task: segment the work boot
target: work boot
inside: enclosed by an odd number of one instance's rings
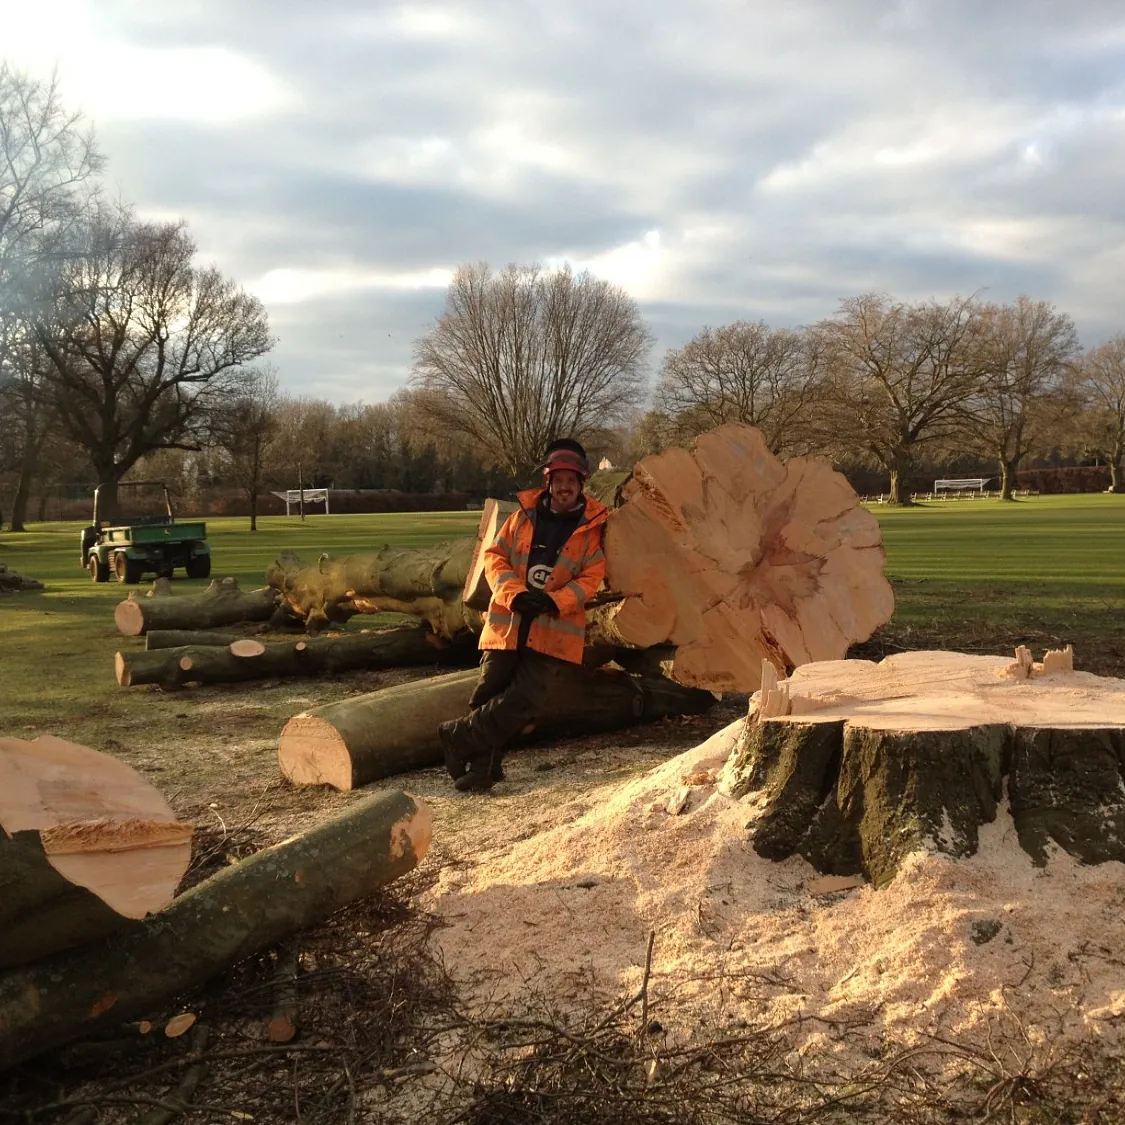
[[[492,788],[494,781],[490,764],[487,760],[481,760],[470,763],[467,772],[454,780],[454,788],[462,792],[486,792]]]
[[[469,767],[469,763],[463,747],[458,744],[462,741],[459,737],[459,720],[452,720],[439,724],[438,733],[443,749],[444,763],[448,773],[456,781],[465,775]]]

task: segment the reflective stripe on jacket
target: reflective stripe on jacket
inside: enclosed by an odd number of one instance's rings
[[[539,652],[574,663],[581,663],[585,636],[585,605],[603,583],[606,567],[603,549],[603,529],[609,510],[592,496],[585,497],[585,513],[563,547],[544,588],[559,608],[558,616],[537,615],[532,622],[526,645]],[[534,529],[533,511],[546,489],[534,489],[519,493],[520,508],[509,516],[486,551],[484,568],[492,593],[478,647],[483,650],[516,650],[518,644],[521,615],[511,607],[514,597],[527,589],[527,570]]]

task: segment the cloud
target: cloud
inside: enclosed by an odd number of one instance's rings
[[[1029,0],[1019,5],[963,0],[795,0],[777,5],[701,0],[689,5],[662,0],[459,0],[455,3],[265,0],[140,5],[122,0],[43,0],[36,6],[0,0],[7,57],[48,66],[45,35],[52,33],[64,86],[96,119],[115,184],[145,211],[185,215],[205,257],[264,296],[282,341],[274,359],[286,384],[345,399],[388,393],[407,376],[411,339],[442,308],[441,279],[464,261],[572,263],[624,286],[640,301],[662,347],[680,344],[702,326],[740,317],[797,325],[829,315],[842,298],[873,289],[912,299],[983,291],[998,301],[1026,292],[1071,311],[1089,343],[1123,329],[1117,292],[1125,248],[1125,10],[1111,0]],[[117,60],[101,86],[94,80],[105,59]]]

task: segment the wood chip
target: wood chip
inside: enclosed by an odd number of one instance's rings
[[[862,875],[846,876],[827,875],[808,880],[805,884],[805,890],[811,894],[826,894],[847,891],[862,886],[865,881]]]
[[[176,1038],[182,1035],[194,1025],[197,1019],[196,1013],[182,1013],[169,1020],[165,1027],[164,1032],[165,1036],[169,1038]]]

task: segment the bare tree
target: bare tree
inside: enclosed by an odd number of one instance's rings
[[[278,435],[280,394],[276,371],[269,365],[246,372],[238,389],[211,414],[212,441],[222,453],[227,473],[246,494],[250,507],[250,531],[257,531],[258,498],[262,485],[269,453]]]
[[[44,259],[50,259],[59,249],[59,242],[76,221],[92,180],[105,161],[96,149],[92,131],[86,127],[81,114],[69,112],[62,104],[57,77],[45,83],[24,75],[5,62],[0,62],[0,315],[10,315],[22,307],[28,297],[28,277]]]
[[[0,407],[5,415],[3,460],[18,473],[10,529],[22,532],[31,488],[39,469],[40,455],[55,417],[40,392],[39,353],[30,340],[29,305],[42,270],[50,268],[82,209],[103,161],[80,114],[69,112],[62,104],[57,78],[40,83],[0,61]]]
[[[1125,335],[1117,335],[1086,354],[1077,372],[1077,383],[1085,401],[1083,435],[1088,445],[1104,455],[1109,463],[1111,478],[1110,491],[1117,493],[1124,491],[1122,483],[1122,462],[1125,457]]]
[[[182,223],[139,223],[127,208],[98,206],[92,210],[44,291],[36,319],[36,334],[47,359],[43,380],[63,433],[87,452],[103,490],[108,512],[115,507],[117,483],[143,455],[160,448],[200,449],[211,407],[220,404],[243,379],[243,369],[271,347],[265,308],[212,267],[194,267],[195,246]]]
[[[622,289],[584,273],[575,275],[568,269],[545,273],[538,267],[510,266],[498,274],[482,264],[460,268],[450,286],[443,315],[415,344],[414,385],[432,393],[419,400],[442,427],[468,434],[478,446],[481,457],[519,477],[531,471],[549,440],[560,435],[583,436],[586,431],[621,420],[644,396],[644,365],[651,341],[636,304]]]
[[[727,422],[745,422],[761,429],[773,453],[793,453],[806,443],[800,426],[820,375],[816,349],[810,346],[812,339],[807,333],[771,328],[762,322],[740,321],[717,328],[706,328],[681,348],[668,351],[664,359],[656,395],[658,407],[675,419],[679,438],[690,437]]]
[[[966,404],[966,426],[984,452],[996,458],[999,469],[1002,499],[1011,500],[1016,475],[1020,462],[1050,434],[1059,432],[1071,408],[1066,392],[1067,378],[1080,351],[1076,328],[1070,317],[1057,311],[1049,302],[1020,296],[1013,305],[984,305],[979,310],[979,328],[975,342],[983,374],[977,391]]]
[[[924,445],[951,437],[963,426],[963,406],[980,385],[981,367],[976,341],[979,328],[978,306],[972,298],[907,305],[876,294],[843,301],[837,316],[817,326],[828,374],[824,403],[833,431],[834,444],[841,452],[862,450],[890,475],[890,503],[909,503],[904,481]]]

